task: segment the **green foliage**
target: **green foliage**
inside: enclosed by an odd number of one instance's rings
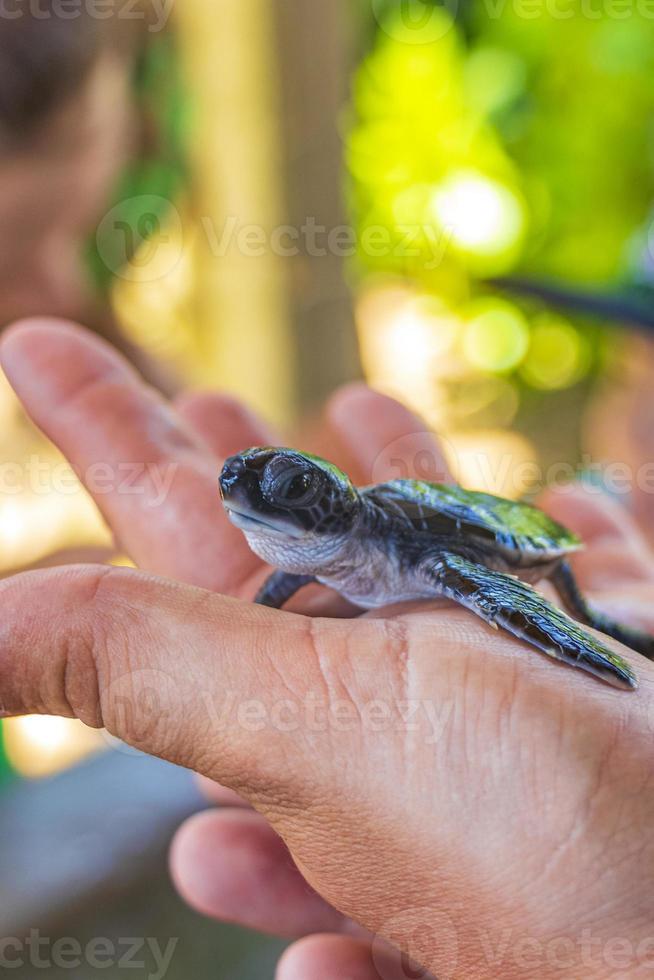
[[[348,145],[353,207],[361,223],[393,225],[399,218],[430,223],[429,193],[453,171],[472,169],[502,182],[527,202],[529,233],[519,247],[502,256],[498,265],[581,282],[610,281],[620,274],[627,260],[628,246],[636,229],[646,221],[654,194],[654,20],[638,16],[635,4],[629,20],[584,16],[592,7],[570,0],[571,18],[552,16],[552,8],[533,0],[484,0],[466,8],[466,37],[461,29],[462,17],[447,27],[448,12],[439,11],[444,25],[439,37],[424,44],[405,36],[399,0],[388,0],[385,25],[357,76],[354,93],[355,122]],[[385,261],[371,264],[406,274],[407,262]],[[485,267],[469,258],[462,265],[474,274]],[[425,255],[414,266],[424,269]],[[431,37],[432,25],[428,25],[424,36]]]
[[[141,228],[143,207],[142,198],[146,197],[148,202],[148,217],[152,222],[163,221],[170,201],[174,203],[183,187],[186,176],[186,148],[188,120],[188,103],[180,73],[174,37],[166,32],[148,42],[137,61],[134,73],[134,96],[140,118],[144,138],[141,152],[121,175],[114,190],[112,204],[120,206],[120,219],[137,231]],[[115,235],[109,235],[99,243],[93,239],[87,246],[87,264],[92,280],[101,292],[106,292],[124,259],[120,239]],[[160,213],[152,207],[159,199]]]
[[[362,248],[361,258],[367,266],[416,276],[446,292],[457,290],[468,268],[496,273],[508,265],[515,254],[510,247],[494,258],[481,254],[458,254],[435,210],[437,192],[450,176],[478,174],[505,187],[518,198],[518,177],[493,128],[466,94],[464,48],[448,13],[440,10],[441,32],[437,41],[423,44],[404,43],[400,21],[387,33],[381,31],[377,44],[361,68],[354,86],[354,107],[358,121],[351,132],[347,149],[347,160],[352,180],[352,205],[359,222],[360,241],[365,242],[365,229],[380,227],[390,230],[394,246],[379,256]],[[408,227],[412,229],[410,242],[406,240]],[[444,261],[435,262],[444,250]]]
[[[554,318],[535,302],[528,310],[528,343],[519,338],[515,316],[482,282],[503,273],[602,287],[629,281],[646,287],[654,281],[654,241],[650,226],[654,196],[654,5],[647,16],[646,0],[484,0],[447,4],[455,16],[433,4],[431,16],[408,23],[406,10],[420,11],[420,0],[378,0],[376,41],[356,77],[347,154],[351,208],[359,227],[359,272],[398,275],[443,298],[466,319],[471,297],[485,295],[493,310],[468,344],[467,359],[472,368],[505,375],[509,363],[519,385],[542,391],[572,386],[595,368],[601,355],[601,332],[578,319]],[[373,256],[364,246],[366,229],[379,224],[390,230],[395,244],[400,240],[399,226],[413,225],[418,253],[408,256],[393,248]]]
[[[473,100],[485,96],[491,75],[495,89],[504,85],[504,97],[488,107],[488,116],[508,153],[519,167],[532,218],[532,234],[520,267],[534,273],[593,283],[614,280],[624,268],[629,239],[647,217],[654,193],[654,21],[634,16],[629,20],[591,19],[578,11],[571,19],[554,19],[545,13],[531,20],[518,17],[519,6],[507,4],[500,18],[490,19],[482,5],[475,6],[475,32],[467,63],[487,57],[486,78],[481,71],[471,85]]]
[[[2,727],[2,723],[0,720],[0,788],[12,778],[12,772],[8,761],[4,751]]]

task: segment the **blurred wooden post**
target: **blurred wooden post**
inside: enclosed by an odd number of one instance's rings
[[[197,110],[193,144],[197,216],[201,233],[198,306],[196,310],[216,384],[242,396],[274,421],[282,422],[322,399],[333,386],[357,373],[356,344],[342,258],[330,253],[326,243],[329,231],[343,223],[341,202],[342,154],[337,125],[346,96],[349,71],[346,34],[347,7],[340,2],[312,3],[300,0],[187,0],[177,8],[187,73]],[[306,220],[326,229],[318,235],[319,254],[307,254]],[[267,244],[259,248],[244,247],[237,234],[247,226]],[[300,255],[284,255],[296,234]]]
[[[285,212],[274,31],[269,0],[186,0],[175,7],[195,116],[191,150],[194,173],[195,211],[200,234],[197,307],[195,314],[202,330],[215,384],[242,397],[277,423],[287,421],[294,412],[294,353],[284,260],[256,242],[256,238],[268,243],[275,228],[285,221]]]
[[[290,304],[294,339],[299,358],[298,403],[304,408],[320,403],[335,386],[360,374],[350,294],[346,286],[344,258],[336,253],[345,240],[339,245],[335,231],[346,222],[343,200],[343,151],[339,125],[348,94],[354,48],[353,10],[344,0],[318,3],[305,0],[274,0],[281,82],[282,126],[288,223],[300,232],[300,255],[290,260]],[[314,230],[302,231],[310,223]]]

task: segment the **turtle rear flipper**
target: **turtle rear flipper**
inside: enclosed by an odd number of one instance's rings
[[[512,577],[476,564],[455,554],[439,554],[425,564],[425,570],[440,594],[462,605],[490,624],[500,627],[556,659],[589,672],[616,687],[631,690],[638,686],[636,678],[628,663],[580,627],[578,623],[559,610],[531,587]]]
[[[582,622],[615,639],[651,660],[654,660],[654,638],[645,632],[617,622],[594,607],[585,599],[578,586],[571,568],[568,562],[562,561],[556,567],[549,579],[557,590],[566,608]]]

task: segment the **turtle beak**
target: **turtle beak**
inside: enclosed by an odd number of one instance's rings
[[[222,498],[226,500],[238,485],[240,481],[243,481],[247,473],[247,467],[241,456],[233,456],[226,460],[219,478],[219,485]]]
[[[303,532],[298,528],[294,527],[280,516],[275,518],[262,512],[259,480],[256,473],[248,466],[241,456],[233,456],[226,461],[219,479],[219,484],[223,505],[231,523],[244,532],[268,531],[292,537],[301,537]]]
[[[219,478],[219,487],[223,505],[231,518],[231,511],[247,512],[252,510],[253,495],[254,487],[250,486],[253,479],[253,474],[249,473],[246,466],[241,457],[235,456],[227,460]]]
[[[256,504],[260,496],[259,482],[257,476],[247,465],[241,456],[233,456],[226,461],[219,479],[219,487],[223,503],[227,509],[231,507],[240,510],[248,511],[256,509]]]
[[[264,532],[280,536],[284,538],[299,538],[303,536],[301,530],[292,527],[271,522],[243,510],[233,507],[226,503],[224,508],[231,523],[240,530],[246,533]]]

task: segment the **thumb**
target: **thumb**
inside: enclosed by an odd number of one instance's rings
[[[140,750],[196,770],[251,797],[266,789],[304,796],[306,784],[317,781],[300,711],[305,691],[326,689],[319,661],[346,638],[346,624],[315,621],[245,603],[122,568],[81,566],[25,573],[0,582],[0,602],[4,611],[0,632],[0,708],[3,715],[41,713],[78,718],[91,727],[104,727],[112,734]],[[325,779],[330,768],[328,743],[323,752]],[[311,731],[314,746],[321,733]]]

